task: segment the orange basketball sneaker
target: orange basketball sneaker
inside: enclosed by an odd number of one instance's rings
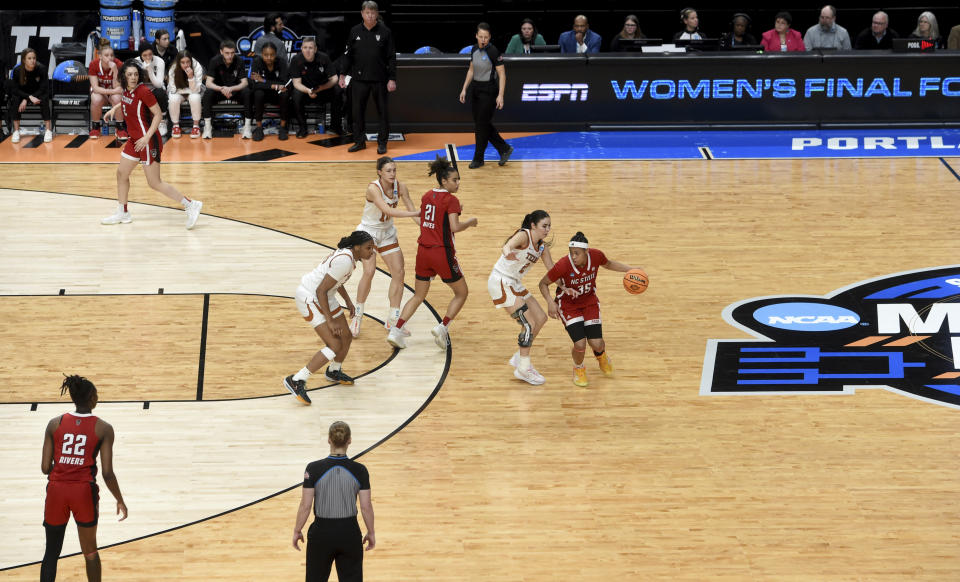
[[[602,372],[605,376],[609,377],[613,375],[613,368],[611,363],[607,356],[605,351],[598,356],[595,356],[599,364],[600,368]]]
[[[579,366],[574,366],[574,384],[581,387],[585,387],[588,386],[588,382],[586,374],[585,368],[582,364]]]

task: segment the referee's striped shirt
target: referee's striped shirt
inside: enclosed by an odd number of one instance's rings
[[[303,488],[314,488],[314,513],[317,518],[334,519],[353,517],[357,515],[357,498],[359,490],[370,490],[369,474],[365,466],[346,457],[330,455],[326,458],[308,464],[304,477]]]

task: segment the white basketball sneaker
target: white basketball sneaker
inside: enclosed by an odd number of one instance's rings
[[[405,337],[400,328],[394,327],[390,331],[386,339],[388,343],[396,348],[401,349],[406,348]]]
[[[17,130],[12,133],[11,137],[11,141],[14,145],[15,144],[19,143],[21,140],[21,135],[19,130]]]
[[[435,342],[440,349],[447,349],[449,342],[448,328],[441,323],[436,326],[431,330],[431,334],[434,336]]]
[[[349,324],[349,329],[353,337],[357,337],[360,333],[360,329],[363,317],[363,314],[358,312],[351,320]]]
[[[212,128],[213,130],[212,124],[205,124],[204,129],[203,127],[202,138],[205,139],[212,139]]]
[[[51,130],[45,130],[44,135],[44,140],[43,138],[44,143],[48,143],[52,142],[53,138],[53,134]]]
[[[115,214],[104,218],[100,221],[102,225],[107,225],[126,224],[132,222],[132,216],[130,212],[125,212],[119,207]]]
[[[187,215],[186,226],[187,229],[192,229],[195,225],[199,217],[202,206],[202,202],[198,200],[190,200],[185,207],[185,211]]]
[[[527,382],[533,385],[541,385],[545,382],[545,378],[531,366],[525,370],[521,370],[520,368],[515,369],[514,376],[519,379]]]

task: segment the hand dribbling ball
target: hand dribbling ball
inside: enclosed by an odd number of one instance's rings
[[[627,292],[634,295],[640,294],[647,290],[648,284],[648,277],[644,270],[638,268],[636,269],[632,269],[625,273],[623,280],[623,285]]]

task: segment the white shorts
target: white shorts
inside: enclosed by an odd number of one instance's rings
[[[314,328],[326,322],[326,320],[317,302],[317,298],[315,293],[309,291],[302,286],[298,286],[295,294],[295,298],[298,311],[310,325]],[[328,299],[328,305],[331,313],[334,318],[339,317],[343,315],[343,310],[335,298],[331,296]]]
[[[377,252],[381,255],[385,255],[400,251],[396,227],[392,224],[388,228],[372,227],[367,225],[361,224],[357,226],[356,230],[367,232],[372,236],[377,248]]]
[[[494,270],[488,279],[488,291],[494,304],[498,308],[505,308],[509,309],[513,307],[518,299],[525,300],[530,297],[530,293],[523,285],[521,281],[510,277],[506,277]]]

